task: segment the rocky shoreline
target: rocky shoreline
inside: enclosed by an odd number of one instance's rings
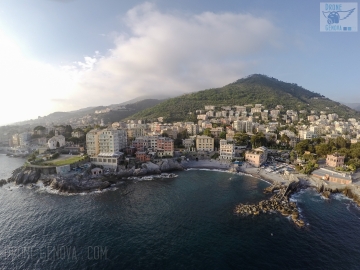
[[[38,181],[42,181],[43,185],[51,189],[56,190],[62,193],[80,193],[106,189],[118,184],[123,181],[132,176],[141,176],[155,174],[159,174],[166,172],[184,169],[182,165],[173,159],[166,159],[156,164],[149,162],[142,164],[140,168],[131,167],[130,169],[120,170],[114,173],[94,178],[91,174],[91,170],[93,167],[88,168],[84,173],[73,176],[49,175],[41,174],[40,170],[27,168],[28,167],[21,167],[13,171],[12,176],[6,180],[4,179],[0,180],[0,186],[1,186],[7,183],[13,183],[16,185],[35,185]]]
[[[290,216],[293,221],[297,226],[302,227],[306,224],[299,216],[299,211],[296,202],[290,202],[290,196],[300,190],[308,187],[303,181],[298,180],[290,182],[288,185],[273,185],[268,187],[264,189],[264,193],[275,193],[270,199],[261,201],[257,204],[241,204],[236,207],[234,212],[237,214],[250,215],[258,215],[261,213],[277,212],[285,216]]]

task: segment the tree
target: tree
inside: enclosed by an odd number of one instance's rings
[[[326,155],[330,154],[332,149],[331,148],[328,144],[324,143],[322,143],[320,144],[315,146],[315,153],[320,157],[326,156]]]
[[[219,138],[222,139],[226,139],[226,133],[227,132],[223,131],[219,134]]]
[[[208,128],[203,131],[203,135],[213,137],[211,133],[210,128]]]
[[[238,145],[247,145],[248,142],[250,138],[248,134],[246,133],[236,133],[234,136],[235,144]]]
[[[164,132],[160,135],[162,135],[162,137],[169,137],[168,133]]]
[[[265,135],[261,132],[260,132],[258,133],[257,133],[251,137],[251,142],[254,148],[266,145],[266,139]]]

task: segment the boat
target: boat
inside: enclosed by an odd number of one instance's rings
[[[167,174],[169,173],[162,173],[160,176],[163,178],[175,178],[178,176],[173,173]]]

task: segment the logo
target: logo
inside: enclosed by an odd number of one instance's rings
[[[358,13],[357,8],[357,3],[350,3],[338,2],[340,3],[330,2],[326,3],[322,2],[324,3],[320,3],[320,32],[357,32],[358,25],[357,18]]]

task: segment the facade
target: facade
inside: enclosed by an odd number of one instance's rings
[[[335,153],[331,155],[327,155],[326,161],[326,165],[330,167],[339,167],[344,165],[344,162],[345,156],[342,156],[337,153]]]
[[[151,156],[145,152],[141,151],[137,151],[139,152],[136,152],[136,159],[141,162],[146,162],[151,160]]]
[[[99,153],[97,156],[91,157],[90,158],[91,163],[99,166],[100,165],[106,168],[116,169],[118,164],[119,164],[120,159],[123,155],[123,153]]]
[[[207,136],[197,136],[196,139],[196,150],[199,151],[214,151],[214,138]]]
[[[146,135],[144,134],[146,133],[144,128],[131,128],[127,129],[127,137],[130,138],[136,138],[142,136]]]
[[[114,129],[111,128],[107,129],[102,129],[104,130],[95,129],[88,132],[86,136],[87,154],[90,156],[95,156],[101,153],[117,153],[121,150],[125,148],[127,144],[127,134],[125,130],[119,129]]]
[[[262,147],[257,148],[249,151],[246,151],[245,156],[245,160],[255,167],[259,167],[266,162],[267,158],[268,152],[267,148],[262,146]]]
[[[56,148],[65,146],[65,137],[62,135],[56,135],[58,136],[54,136],[48,140],[48,145],[49,149],[56,149]]]
[[[225,140],[221,139],[223,140],[220,140],[220,152],[219,150],[220,158],[223,159],[230,159],[230,160],[234,158],[235,156],[235,145],[231,143],[229,143]]]
[[[93,129],[86,134],[86,139],[87,153],[89,156],[93,156],[97,155],[100,151],[99,146],[99,137],[101,130],[95,129]]]
[[[170,138],[166,137],[158,137],[157,142],[157,155],[160,156],[173,156],[174,154],[174,140]]]
[[[182,142],[183,146],[187,149],[189,149],[195,146],[194,144],[194,140],[192,139],[183,139]]]
[[[217,127],[215,128],[211,128],[210,130],[211,134],[215,137],[219,137],[220,133],[224,131],[225,130],[221,127]]]
[[[136,148],[137,151],[147,151],[145,150],[151,149],[155,150],[157,147],[157,142],[158,136],[143,136],[141,137],[137,137],[132,143],[132,147]]]
[[[312,174],[313,176],[323,180],[327,180],[327,181],[339,184],[352,184],[352,179],[351,175],[347,175],[342,173],[338,173],[333,171],[322,168],[319,169],[312,172]]]
[[[73,131],[71,134],[72,137],[79,138],[85,135],[85,132],[81,130],[75,130],[77,131]]]

